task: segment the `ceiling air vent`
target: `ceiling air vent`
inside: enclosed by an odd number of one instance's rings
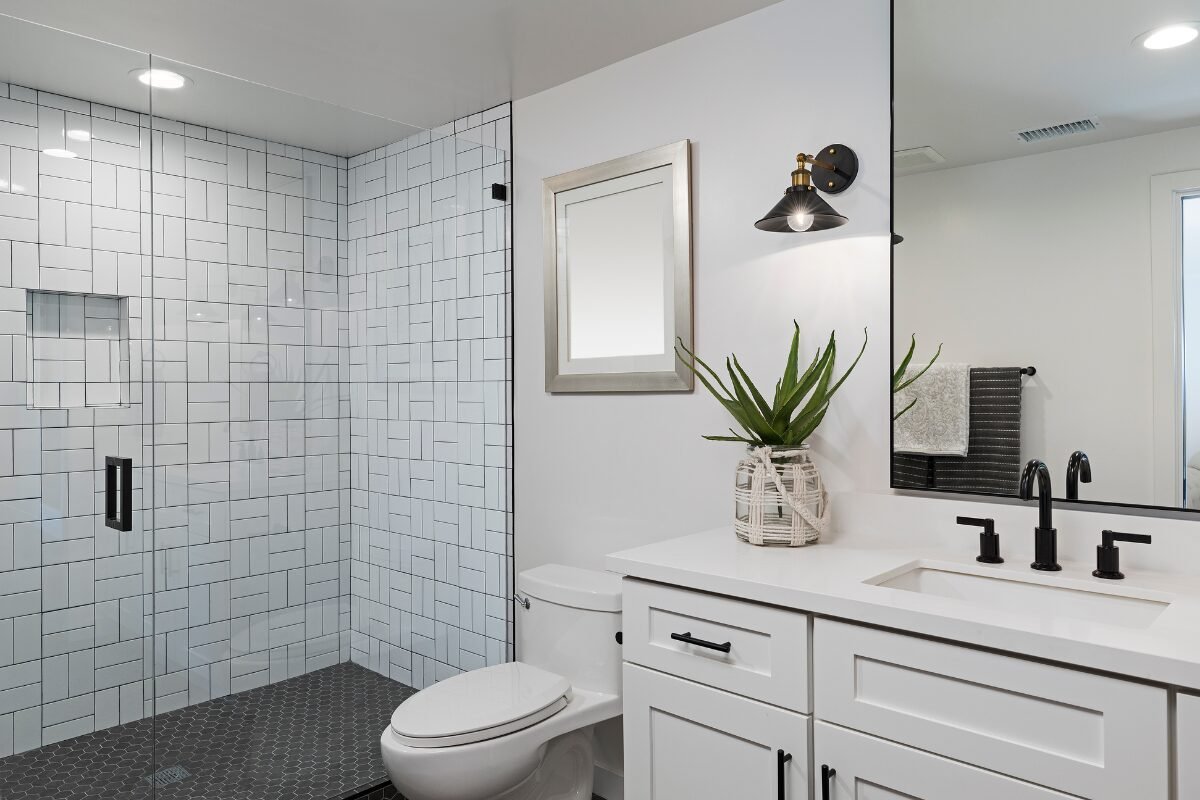
[[[934,165],[945,161],[944,157],[929,145],[902,150],[894,151],[893,156],[895,170],[913,170]]]
[[[1024,142],[1031,143],[1094,131],[1100,127],[1099,119],[1094,118],[1086,118],[1080,120],[1033,129],[1017,131],[1016,136]]]

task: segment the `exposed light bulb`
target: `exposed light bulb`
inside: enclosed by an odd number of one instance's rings
[[[1200,35],[1200,31],[1194,23],[1181,23],[1163,27],[1150,32],[1142,41],[1143,47],[1152,50],[1162,50],[1174,48],[1190,43]]]
[[[808,231],[812,226],[815,220],[814,216],[810,213],[804,212],[799,212],[791,214],[787,218],[787,222],[789,226],[793,231],[800,232]]]

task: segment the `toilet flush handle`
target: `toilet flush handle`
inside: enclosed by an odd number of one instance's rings
[[[514,600],[523,607],[528,611],[530,607],[530,602],[528,598],[521,595],[520,593],[514,592]]]

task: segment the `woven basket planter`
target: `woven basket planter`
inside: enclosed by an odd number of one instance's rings
[[[774,450],[769,447],[750,448],[746,456],[738,463],[735,481],[735,533],[739,539],[757,545],[802,546],[816,542],[828,524],[830,509],[829,497],[817,467],[810,459],[807,444],[800,447]]]

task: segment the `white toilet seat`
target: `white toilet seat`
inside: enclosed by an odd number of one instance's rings
[[[570,699],[570,683],[563,677],[528,664],[512,662],[460,674],[420,691],[401,704],[392,715],[391,729],[399,743],[418,748],[434,748],[468,744],[503,736],[535,725],[566,709]]]

